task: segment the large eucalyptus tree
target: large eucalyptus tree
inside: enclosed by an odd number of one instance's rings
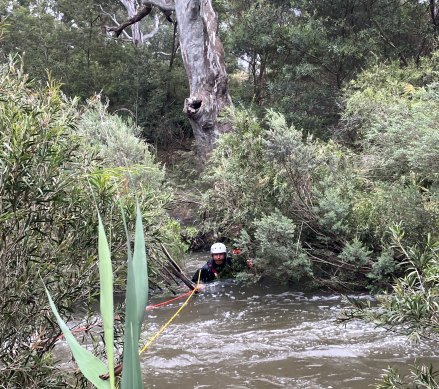
[[[164,13],[169,21],[174,22],[173,17],[178,28],[180,48],[190,87],[190,96],[185,99],[183,111],[191,122],[198,151],[201,157],[205,158],[213,148],[215,140],[220,134],[232,130],[227,120],[221,121],[217,120],[219,113],[232,103],[228,91],[228,81],[224,58],[224,50],[218,34],[217,17],[213,8],[211,0],[155,0],[143,2],[143,6],[126,22],[110,29],[115,32],[117,36],[121,34],[125,28],[139,21],[151,13],[153,7],[157,8]]]

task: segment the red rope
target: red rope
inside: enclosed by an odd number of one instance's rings
[[[193,292],[190,289],[189,291],[181,295],[166,301],[156,304],[147,306],[145,309],[146,311],[149,310],[162,306],[166,305],[174,301],[178,300],[187,296]],[[102,324],[100,321],[94,323],[87,326],[71,329],[71,332],[75,334],[78,333],[87,331]],[[65,338],[63,334],[58,335],[60,336],[55,337],[54,341],[61,340],[59,339]],[[45,340],[48,341],[52,339],[50,339]]]
[[[154,305],[150,305],[145,308],[145,310],[148,310],[168,304],[172,302],[180,299],[185,297],[191,293],[193,291],[189,291],[185,293],[172,299],[159,303]]]

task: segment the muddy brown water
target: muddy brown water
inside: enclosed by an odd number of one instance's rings
[[[355,389],[371,388],[384,369],[389,366],[398,368],[405,373],[414,361],[431,363],[439,370],[439,353],[433,344],[411,344],[404,336],[398,336],[363,322],[352,322],[344,326],[336,323],[336,318],[348,305],[340,295],[321,293],[310,294],[280,286],[255,284],[245,286],[232,280],[219,280],[207,285],[202,293],[194,297],[171,324],[142,355],[141,360],[145,388],[179,388],[183,389],[218,388],[232,388]],[[184,299],[147,311],[140,342],[142,346],[172,317]],[[73,369],[68,349],[64,342],[59,342],[56,352],[65,362],[60,364],[67,370]],[[187,273],[191,274],[203,262],[196,256],[189,264]],[[157,304],[173,296],[153,296],[148,304]]]
[[[337,324],[335,320],[347,304],[340,295],[319,293],[308,294],[272,285],[258,285],[244,286],[231,280],[219,280],[206,286],[203,293],[193,298],[171,325],[150,347],[142,357],[142,364],[145,386],[153,388],[287,388],[310,389],[333,388],[349,389],[370,388],[386,367],[391,365],[405,371],[415,362],[431,362],[439,368],[439,354],[432,345],[424,344],[420,345],[410,344],[405,337],[395,335],[361,322],[349,323],[345,326]],[[177,310],[182,302],[176,302],[148,312],[142,338],[146,342]],[[164,300],[164,296],[152,299],[151,304]],[[194,262],[189,270],[194,269],[199,262]]]

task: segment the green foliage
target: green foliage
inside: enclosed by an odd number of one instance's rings
[[[258,268],[265,271],[272,269],[279,276],[289,279],[297,268],[302,268],[294,274],[299,278],[312,273],[309,257],[302,250],[302,246],[310,247],[317,242],[325,241],[327,245],[335,245],[338,251],[341,243],[335,235],[342,227],[331,224],[342,212],[349,213],[351,206],[343,203],[343,207],[335,203],[340,201],[335,195],[343,190],[336,189],[332,196],[328,187],[313,185],[314,181],[322,177],[332,177],[331,184],[340,182],[337,176],[343,176],[345,169],[342,161],[346,156],[333,144],[324,145],[287,124],[283,116],[270,111],[262,124],[248,112],[232,111],[231,116],[235,122],[235,133],[221,137],[213,154],[204,180],[213,187],[204,195],[204,207],[209,213],[209,223],[205,228],[214,228],[220,233],[232,239],[238,237],[240,229],[246,228],[250,242],[255,246],[249,250],[253,256],[259,250],[264,233],[260,230],[261,235],[256,236],[257,230],[263,228],[259,223],[277,210],[295,226],[299,226],[293,243],[283,247],[284,253],[274,251],[273,264],[267,264],[272,260],[259,253]],[[284,218],[277,221],[282,226],[279,232],[286,228]],[[345,227],[343,218],[340,226]],[[335,214],[337,207],[342,210]],[[333,260],[337,263],[337,257],[333,256]]]
[[[138,137],[142,130],[130,121],[108,113],[107,106],[100,101],[99,95],[89,101],[77,124],[76,132],[81,136],[82,147],[90,154],[99,158],[100,162],[88,177],[89,183],[97,193],[98,198],[107,202],[109,207],[114,200],[114,196],[119,196],[127,212],[129,222],[135,219],[135,204],[138,199],[142,213],[146,219],[145,226],[150,245],[160,241],[171,243],[176,251],[183,249],[178,243],[180,231],[166,213],[165,207],[172,198],[172,191],[165,182],[165,171],[155,161],[152,153],[147,144]],[[111,232],[113,240],[121,242],[119,238],[124,231],[123,224],[118,221],[117,210],[113,207],[111,213],[113,227]],[[132,190],[133,185],[138,189],[136,194]],[[101,210],[102,214],[106,216],[106,211]]]
[[[263,131],[256,118],[246,112],[232,110],[228,115],[230,119],[234,121],[236,127],[234,134],[227,134],[218,139],[218,144],[211,157],[211,164],[205,172],[203,179],[206,186],[211,188],[203,194],[203,205],[209,216],[209,224],[205,229],[212,229],[227,235],[238,226],[242,226],[262,216],[263,212],[270,212],[272,206],[267,199],[274,198],[272,189],[274,172],[270,165],[264,165],[263,154],[264,150],[262,137]]]
[[[373,321],[379,325],[402,332],[416,340],[424,338],[436,340],[439,330],[439,322],[436,314],[439,301],[438,300],[439,251],[439,243],[431,241],[430,236],[423,247],[417,245],[406,248],[402,243],[403,233],[396,227],[393,231],[393,249],[399,252],[404,259],[401,265],[406,270],[403,276],[395,280],[391,293],[379,295],[378,300],[379,304],[378,308],[372,308],[363,304],[358,304],[347,316],[351,318],[358,318]]]
[[[332,187],[330,184],[321,192],[316,192],[316,198],[319,200],[317,204],[313,209],[318,218],[318,222],[320,226],[334,234],[340,236],[346,236],[349,232],[348,220],[351,214],[351,201],[347,196],[343,194],[343,187],[339,186]]]
[[[152,189],[166,190],[163,186],[164,174],[164,170],[159,168],[154,162],[153,156],[146,143],[138,137],[141,135],[142,129],[134,124],[131,120],[125,120],[121,117],[116,115],[111,115],[108,111],[108,101],[106,104],[102,103],[98,95],[89,100],[85,110],[82,114],[77,126],[77,132],[81,137],[83,141],[84,147],[102,159],[105,166],[109,168],[129,168],[132,180]]]
[[[396,60],[405,65],[413,59],[418,65],[425,60],[420,56],[429,56],[435,48],[437,29],[428,12],[426,4],[422,2],[406,2],[381,0],[375,1],[369,0],[353,3],[339,0],[328,3],[306,0],[275,1],[271,0],[252,2],[247,0],[233,1],[218,1],[217,10],[223,26],[222,35],[225,45],[233,95],[239,103],[252,103],[261,108],[271,108],[283,113],[289,122],[325,139],[329,138],[343,108],[340,103],[343,88],[363,70],[375,64]]]
[[[107,118],[108,114],[101,110],[100,120],[117,133],[123,133],[135,150],[131,155],[128,149],[121,150],[129,156],[121,158],[125,167],[115,167],[116,162],[104,147],[100,148],[85,137],[92,131],[85,128],[87,123],[94,128],[97,122],[92,123],[90,111],[87,121],[81,120],[76,101],[70,101],[63,96],[57,83],[51,82],[44,87],[28,78],[21,67],[12,60],[0,67],[0,183],[2,196],[0,204],[0,302],[3,314],[0,320],[0,363],[5,367],[0,374],[3,381],[6,373],[11,386],[19,386],[31,379],[37,387],[53,387],[64,381],[62,373],[57,379],[45,379],[51,370],[44,364],[51,359],[44,356],[51,349],[58,334],[56,329],[48,327],[47,311],[48,307],[44,289],[39,282],[39,276],[51,288],[55,304],[60,307],[60,315],[68,315],[76,301],[89,302],[97,293],[96,287],[95,254],[91,248],[97,244],[94,228],[99,220],[89,211],[97,207],[105,222],[112,226],[109,239],[115,265],[125,261],[123,253],[125,229],[119,215],[120,204],[125,211],[129,227],[134,226],[136,198],[132,190],[130,177],[136,177],[137,199],[144,215],[150,250],[154,255],[153,267],[161,263],[159,242],[164,242],[173,250],[180,250],[179,232],[166,214],[165,207],[170,198],[170,191],[162,185],[163,169],[156,165],[146,147],[135,141],[124,124],[115,116]],[[116,272],[115,289],[119,287],[126,271]],[[122,144],[122,137],[115,139],[109,136],[114,151]],[[166,278],[156,271],[155,281],[166,286]],[[38,369],[38,374],[33,374],[33,368]]]
[[[438,222],[438,215],[437,211],[431,208],[431,200],[419,186],[401,183],[383,183],[377,182],[369,192],[357,193],[355,202],[353,205],[352,220],[352,224],[356,226],[359,235],[362,240],[370,242],[373,247],[377,247],[382,244],[388,241],[388,227],[397,224],[401,225],[407,231],[406,238],[411,245],[423,239],[429,232],[433,231]]]
[[[141,327],[144,318],[148,297],[148,284],[147,259],[141,213],[137,206],[137,213],[135,234],[134,253],[132,257],[128,230],[127,234],[128,266],[128,278],[126,302],[125,331],[125,337],[123,358],[125,370],[122,375],[122,389],[134,388],[139,389],[143,387],[142,383],[139,351],[138,353]]]
[[[232,239],[238,237],[240,229],[246,229],[251,242],[255,239],[256,222],[277,209],[297,226],[301,226],[300,243],[311,255],[314,276],[343,280],[355,266],[357,276],[367,282],[366,275],[381,287],[390,281],[390,269],[397,269],[400,262],[397,257],[384,259],[389,245],[389,227],[396,224],[405,229],[407,244],[414,244],[430,233],[435,234],[438,223],[438,167],[435,163],[438,142],[436,138],[436,114],[439,110],[429,113],[429,107],[435,107],[435,86],[437,82],[436,57],[435,53],[431,59],[422,60],[423,65],[414,72],[412,67],[397,71],[394,65],[377,67],[365,72],[347,93],[345,117],[346,131],[351,130],[357,135],[356,142],[342,144],[332,141],[324,143],[287,124],[283,115],[269,111],[262,122],[249,112],[235,110],[229,115],[235,126],[235,132],[221,138],[213,154],[204,180],[211,188],[204,195],[204,206],[210,218],[206,227]],[[420,85],[408,88],[408,79]]]
[[[381,254],[373,264],[371,272],[367,276],[373,280],[380,283],[384,281],[388,283],[396,272],[400,265],[396,260],[395,262],[393,250],[387,249],[389,250],[384,250]]]
[[[61,318],[46,288],[46,292],[51,308],[66,339],[74,357],[83,375],[99,389],[115,388],[113,341],[114,335],[113,298],[113,279],[110,249],[106,237],[103,225],[99,216],[99,263],[100,285],[100,308],[103,321],[104,335],[108,365],[104,365],[97,357],[78,343],[65,323]],[[142,222],[139,207],[137,207],[136,227],[134,247],[134,255],[131,254],[130,238],[126,230],[128,254],[128,275],[126,301],[124,356],[124,371],[122,377],[122,389],[134,388],[139,389],[143,387],[142,382],[138,346],[140,335],[140,328],[143,321],[145,308],[147,303],[148,287],[147,260]],[[102,380],[99,376],[104,374],[109,370],[109,381]]]
[[[3,4],[12,33],[7,34],[2,44],[2,51],[7,55],[21,54],[25,60],[25,70],[33,79],[48,80],[48,73],[55,79],[63,83],[62,91],[71,97],[78,97],[84,102],[98,92],[110,100],[109,110],[130,118],[141,127],[145,137],[150,141],[162,147],[170,146],[191,135],[191,128],[182,111],[181,106],[188,92],[186,77],[181,59],[172,57],[172,66],[168,54],[172,49],[173,25],[163,24],[151,45],[136,46],[110,37],[104,32],[107,26],[113,25],[113,21],[103,14],[102,10],[115,15],[119,21],[127,17],[121,10],[118,3],[90,1],[86,0],[73,3],[65,1],[50,2],[44,1],[8,4]],[[147,18],[142,22],[147,30],[152,28],[153,18]]]
[[[45,371],[40,360],[45,352],[52,347],[50,337],[57,334],[48,328],[45,335],[47,304],[44,290],[38,281],[40,276],[49,284],[56,285],[55,301],[66,311],[76,299],[88,299],[93,290],[92,286],[94,278],[91,259],[92,254],[86,245],[90,240],[87,211],[91,206],[90,202],[84,202],[84,182],[81,182],[91,158],[79,151],[79,141],[73,131],[76,118],[75,102],[64,99],[57,84],[51,82],[44,88],[32,82],[12,60],[0,67],[0,134],[1,152],[0,191],[2,195],[0,206],[0,264],[0,302],[3,312],[0,322],[0,357],[2,365],[9,369],[8,378],[11,385],[26,381],[34,365]],[[44,381],[44,375],[37,375],[36,385]],[[48,380],[47,386],[57,385],[53,380]],[[38,342],[41,337],[47,339],[40,344]]]
[[[45,289],[49,302],[50,307],[65,337],[75,359],[75,360],[84,376],[99,389],[108,389],[114,387],[114,372],[112,379],[113,384],[112,385],[108,382],[100,379],[99,375],[105,374],[107,370],[107,366],[89,351],[81,346],[74,337],[69,328],[60,316],[54,303],[47,289]]]
[[[256,247],[255,265],[269,275],[274,276],[282,280],[286,280],[299,281],[312,275],[311,264],[306,252],[302,249],[300,239],[296,230],[295,224],[288,218],[277,212],[266,216],[255,222],[255,231],[254,236]]]
[[[109,386],[113,389],[115,384],[114,369],[114,359],[113,344],[114,340],[113,325],[114,320],[113,307],[113,276],[110,250],[100,216],[99,216],[98,239],[99,274],[100,282],[100,308],[103,324],[105,349],[108,362],[109,376]],[[93,383],[97,381],[99,377],[87,375],[84,376]],[[82,372],[84,372],[84,368],[88,368],[90,366],[83,366],[79,365]],[[98,387],[105,386],[99,383],[99,385],[95,384]]]
[[[427,339],[438,341],[439,323],[437,315],[439,300],[439,242],[432,241],[430,235],[424,245],[406,246],[403,242],[404,234],[400,228],[395,227],[392,231],[393,250],[399,253],[404,259],[401,264],[405,269],[405,274],[394,281],[393,287],[390,293],[377,296],[378,306],[372,307],[370,303],[366,304],[359,301],[351,300],[352,304],[351,310],[344,313],[340,320],[344,321],[355,319],[370,321],[389,330],[405,334],[417,342]],[[438,372],[424,365],[416,365],[411,370],[410,374],[406,377],[401,376],[397,370],[390,368],[386,370],[380,382],[376,387],[381,389],[392,388],[437,388],[438,384],[437,380]],[[392,265],[388,259],[382,257],[382,265],[380,270],[391,271]]]
[[[337,257],[346,263],[352,264],[356,267],[362,267],[367,265],[370,261],[370,255],[373,253],[364,246],[361,241],[356,239],[351,242],[348,242],[344,247],[342,252]]]
[[[421,180],[436,181],[439,168],[437,161],[438,146],[439,142],[435,124],[438,120],[439,96],[438,82],[439,76],[438,55],[436,52],[431,59],[425,59],[421,68],[412,63],[408,67],[401,70],[394,65],[388,66],[379,65],[363,73],[356,81],[351,83],[346,102],[345,118],[348,122],[353,118],[356,122],[352,123],[356,133],[356,142],[367,156],[362,162],[362,168],[368,174],[379,179],[389,181],[398,181],[402,176],[408,179],[412,175]]]
[[[431,366],[417,364],[410,368],[410,375],[402,376],[397,369],[393,368],[385,369],[380,381],[375,387],[377,389],[434,389],[439,386],[438,376],[439,372],[434,370],[432,366]]]

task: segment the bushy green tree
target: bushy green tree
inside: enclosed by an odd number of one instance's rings
[[[328,221],[337,218],[337,213],[332,214],[336,208],[339,213],[345,212],[348,219],[350,206],[345,210],[344,206],[330,199],[330,195],[325,196],[323,186],[315,185],[314,181],[322,177],[332,176],[331,184],[337,182],[336,177],[342,175],[345,169],[340,161],[346,158],[342,150],[333,144],[326,145],[287,125],[283,116],[272,112],[268,114],[264,123],[259,123],[257,119],[247,112],[234,111],[230,114],[235,120],[235,132],[222,137],[213,153],[204,181],[213,187],[204,195],[204,206],[208,214],[210,223],[206,226],[230,238],[237,238],[241,229],[245,229],[248,237],[246,245],[250,248],[250,254],[259,259],[259,269],[272,269],[279,277],[293,278],[287,269],[302,268],[297,272],[298,278],[311,274],[309,258],[303,248],[309,248],[309,253],[321,262],[312,261],[314,266],[325,263],[337,268],[344,265],[337,257],[346,239],[353,232],[346,230],[344,235],[338,236],[339,228]],[[273,255],[273,263],[269,264],[271,260],[268,247],[261,253],[262,240],[269,231],[269,226],[285,233],[293,228],[296,235],[289,245],[280,244],[279,253]],[[281,214],[276,222],[274,215],[277,208]],[[285,227],[287,223],[292,223],[289,229]],[[245,240],[241,235],[240,244]]]
[[[224,26],[222,33],[225,38],[226,52],[229,56],[229,68],[232,75],[232,88],[234,97],[240,101],[253,102],[261,107],[274,109],[284,114],[289,122],[327,139],[330,135],[329,128],[337,123],[342,109],[340,103],[343,88],[364,69],[374,64],[395,59],[404,66],[413,60],[419,65],[423,61],[422,56],[429,56],[434,49],[437,32],[437,8],[432,14],[428,2],[412,2],[363,0],[356,2],[336,1],[325,3],[312,0],[298,0],[282,1],[266,0],[254,2],[245,0],[232,1],[218,1],[217,8]]]
[[[369,321],[388,330],[405,334],[417,342],[425,340],[438,342],[439,323],[437,315],[438,304],[439,250],[438,241],[433,241],[429,235],[427,241],[413,246],[406,246],[404,242],[404,232],[396,226],[392,231],[392,247],[403,259],[402,265],[406,267],[405,275],[395,280],[390,293],[378,295],[378,305],[373,307],[371,305],[357,300],[351,300],[353,307],[340,317],[341,322],[356,319]],[[432,389],[437,388],[439,383],[437,378],[439,373],[430,366],[415,364],[408,375],[402,375],[397,369],[391,368],[386,369],[379,383],[375,387],[380,389],[409,388],[421,388]]]
[[[436,164],[437,145],[436,116],[437,53],[428,58],[423,58],[421,67],[414,63],[402,69],[394,64],[378,66],[366,71],[346,90],[344,127],[336,141],[322,142],[287,124],[285,117],[270,111],[262,122],[249,112],[232,113],[236,131],[220,139],[211,159],[205,180],[212,188],[205,195],[205,208],[211,217],[211,227],[231,238],[237,237],[239,229],[245,229],[252,240],[256,238],[256,222],[277,209],[300,229],[301,244],[312,259],[314,276],[336,281],[352,278],[352,271],[364,285],[371,280],[383,286],[389,279],[390,269],[402,271],[399,257],[389,249],[390,239],[388,231],[390,226],[397,224],[404,228],[408,244],[415,244],[428,234],[437,237],[438,209],[438,168]],[[387,258],[392,252],[393,258]]]
[[[394,182],[404,178],[407,182],[411,179],[430,184],[436,181],[439,168],[437,159],[439,142],[435,124],[438,119],[438,81],[439,77],[438,54],[436,51],[430,59],[425,59],[420,67],[413,63],[408,67],[401,69],[395,64],[389,65],[379,65],[365,72],[356,80],[351,83],[347,92],[346,109],[343,115],[351,130],[355,132],[355,143],[367,157],[363,159],[361,167],[379,180]]]
[[[172,26],[163,25],[150,44],[137,47],[120,39],[115,39],[107,35],[105,28],[113,23],[103,11],[112,12],[122,20],[127,16],[122,14],[116,3],[86,0],[73,3],[64,1],[54,2],[41,1],[15,2],[4,6],[9,28],[2,45],[2,50],[5,56],[17,54],[23,55],[25,71],[33,78],[47,81],[48,75],[62,83],[62,92],[71,97],[80,97],[83,103],[97,93],[109,99],[109,111],[131,119],[143,128],[143,136],[160,147],[167,147],[180,143],[191,134],[190,126],[182,112],[182,102],[187,94],[188,87],[181,59],[175,58],[171,66],[168,54],[172,51]],[[148,17],[143,23],[153,22]]]
[[[96,294],[96,243],[97,209],[111,228],[111,245],[115,265],[125,258],[124,230],[120,215],[120,206],[125,209],[129,226],[134,225],[136,196],[130,177],[141,171],[137,180],[137,199],[144,213],[145,229],[149,237],[150,253],[156,260],[154,276],[159,283],[161,264],[157,254],[159,249],[158,242],[165,242],[178,249],[178,231],[176,224],[167,217],[165,209],[171,193],[162,185],[163,171],[155,164],[146,147],[135,141],[132,130],[116,117],[110,117],[102,109],[93,123],[89,116],[81,122],[77,102],[65,98],[58,83],[52,81],[45,86],[30,80],[19,65],[12,60],[0,67],[0,193],[0,304],[2,311],[0,322],[0,345],[1,381],[19,387],[30,381],[34,387],[54,387],[63,382],[62,376],[52,374],[51,357],[47,352],[52,348],[58,334],[47,317],[47,305],[41,279],[51,288],[55,300],[63,314],[68,314],[77,301],[88,302]],[[105,139],[114,149],[121,148],[129,139],[136,155],[132,157],[125,148],[124,167],[119,169],[103,146],[92,149],[90,135],[98,126],[102,130],[112,128],[117,133],[125,134],[124,139],[111,136]],[[119,272],[116,286],[125,272]],[[85,124],[94,128],[85,130]],[[82,133],[76,129],[82,126]]]

